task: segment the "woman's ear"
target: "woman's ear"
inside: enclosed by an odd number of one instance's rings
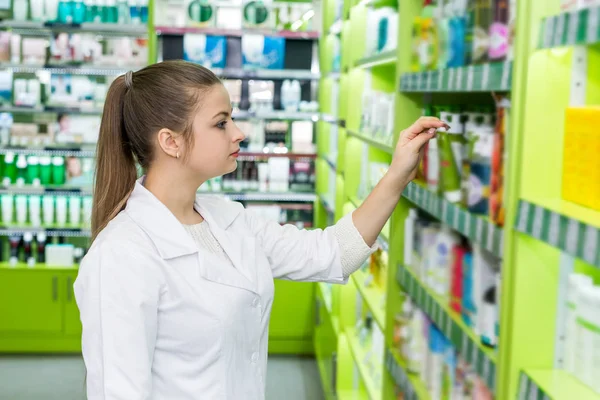
[[[164,153],[169,156],[175,158],[181,157],[182,149],[179,144],[179,135],[177,135],[172,131],[168,129],[161,129],[158,133],[158,140],[159,146]]]

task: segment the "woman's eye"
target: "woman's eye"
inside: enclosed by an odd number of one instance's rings
[[[227,123],[227,121],[222,121],[217,124],[217,127],[220,129],[225,129],[225,127]]]

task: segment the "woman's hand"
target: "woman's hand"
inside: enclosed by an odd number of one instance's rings
[[[401,132],[395,151],[389,172],[401,185],[405,185],[416,177],[418,167],[423,155],[424,146],[431,138],[435,137],[437,129],[442,128],[450,128],[446,123],[434,117],[421,117],[412,125]]]
[[[450,128],[447,124],[434,117],[422,117],[411,126],[401,132],[392,163],[387,173],[361,205],[353,214],[353,223],[367,244],[371,246],[379,235],[384,225],[391,215],[405,187],[416,175],[417,168],[421,159],[424,145],[435,136],[436,130],[440,128]]]

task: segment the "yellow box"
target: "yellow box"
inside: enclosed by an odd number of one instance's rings
[[[566,109],[564,144],[562,186],[562,195],[563,199],[600,211],[600,107],[579,107]]]

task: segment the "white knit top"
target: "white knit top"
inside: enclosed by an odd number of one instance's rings
[[[340,247],[341,253],[341,261],[343,274],[346,279],[361,266],[356,260],[363,260],[377,248],[376,244],[370,248],[365,243],[362,237],[353,224],[351,214],[348,214],[333,226],[333,233]],[[193,225],[183,225],[186,230],[194,240],[200,250],[204,250],[217,255],[221,255],[231,262],[218,242],[212,233],[209,226],[206,222]]]

